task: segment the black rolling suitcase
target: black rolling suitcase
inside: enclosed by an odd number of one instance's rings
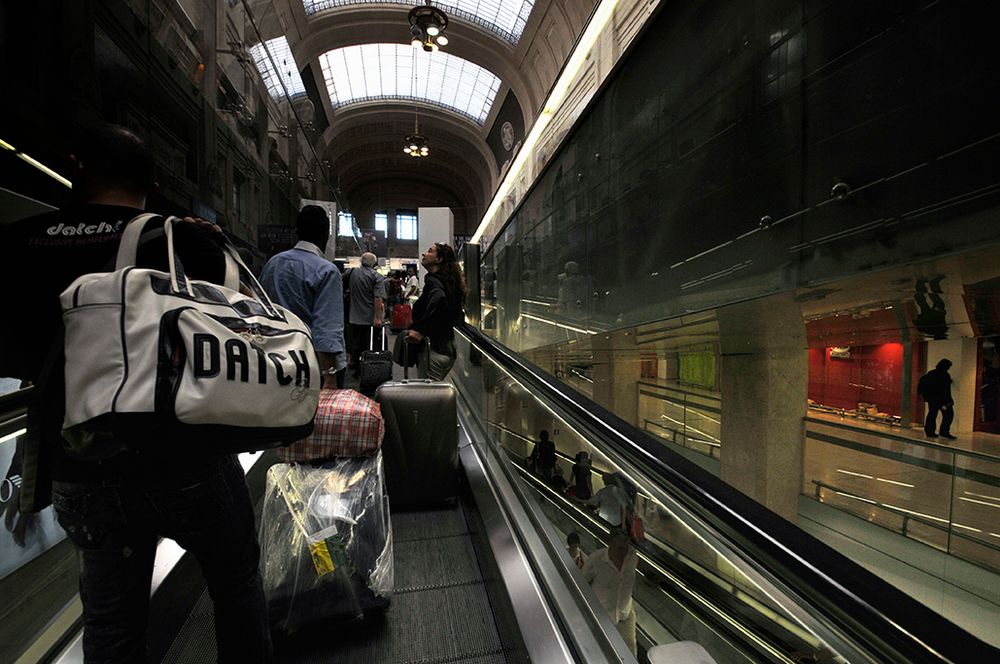
[[[381,411],[385,424],[385,435],[382,448],[387,491],[392,509],[413,509],[448,505],[456,503],[458,494],[458,440],[456,394],[454,386],[449,383],[426,380],[406,380],[399,382],[386,382],[376,392],[375,399],[381,406]]]
[[[372,396],[379,386],[392,378],[392,353],[387,347],[385,328],[381,327],[381,345],[380,350],[374,350],[374,327],[370,334],[370,346],[368,351],[363,351],[360,356],[359,391],[367,396]]]
[[[315,466],[308,464],[276,464],[268,470],[266,490],[262,511],[260,535],[262,576],[271,628],[280,634],[290,634],[302,628],[355,619],[388,608],[393,584],[393,564],[391,529],[383,486],[381,454],[372,457],[342,458]]]

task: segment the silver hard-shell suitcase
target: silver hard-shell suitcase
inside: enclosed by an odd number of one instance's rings
[[[458,438],[455,388],[449,383],[420,380],[406,380],[381,384],[375,395],[385,422],[385,435],[382,446],[384,470],[390,504],[393,509],[411,509],[438,506],[454,503],[458,494]]]

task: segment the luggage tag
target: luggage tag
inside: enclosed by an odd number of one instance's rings
[[[329,574],[341,568],[350,573],[349,564],[342,536],[338,534],[334,534],[318,542],[308,544],[314,566],[319,577]]]

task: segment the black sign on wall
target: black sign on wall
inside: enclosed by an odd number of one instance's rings
[[[282,251],[292,248],[298,240],[295,226],[271,225],[258,225],[258,245],[260,249],[268,258]]]
[[[525,131],[522,110],[518,101],[512,91],[508,91],[507,95],[497,115],[493,126],[487,138],[487,142],[494,154],[498,168],[501,169],[506,162],[512,159],[516,149],[524,139]]]

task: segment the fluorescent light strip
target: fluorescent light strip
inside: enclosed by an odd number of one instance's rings
[[[549,307],[554,306],[550,303],[527,299],[520,300],[525,303],[534,304],[541,306]]]
[[[869,475],[841,469],[837,469],[836,472],[868,479],[874,479],[873,476]]]
[[[952,523],[953,527],[962,529],[978,533],[984,532],[980,529],[956,523]]]
[[[878,481],[882,482],[896,485],[910,488],[914,488],[915,485],[903,482],[896,481],[882,478],[874,478]]]
[[[721,425],[721,421],[713,418],[703,413],[690,405],[685,406],[671,401],[664,401],[670,407],[674,407],[689,413],[692,413],[702,418],[717,424]]]
[[[12,145],[0,139],[0,147],[14,153],[14,155],[57,181],[67,187],[72,189],[72,184],[69,180],[50,168],[26,154],[19,151]]]
[[[985,494],[975,493],[976,492],[962,491],[966,495],[974,496],[1000,502],[1000,497],[993,496]]]
[[[959,500],[973,503],[992,507],[1000,509],[1000,504],[993,503],[964,497],[959,497]]]
[[[536,120],[509,170],[501,183],[470,242],[478,243],[494,215],[516,181],[544,131],[563,102],[575,78],[583,66],[598,37],[602,34],[619,0],[601,0],[578,43],[547,99],[542,112]]]
[[[1,444],[14,439],[26,433],[26,428],[23,428],[6,435],[0,438],[0,444]]]
[[[864,498],[843,492],[839,491],[833,491],[838,495],[856,500],[875,505],[877,505],[876,501]]]
[[[598,332],[565,325],[546,319],[529,314],[521,313],[520,316],[565,329],[591,335],[596,335]]]
[[[943,523],[948,523],[948,520],[943,518],[937,517],[923,513],[918,512],[899,507],[894,505],[884,504],[884,508],[885,507],[898,510],[913,515],[922,517]]]

